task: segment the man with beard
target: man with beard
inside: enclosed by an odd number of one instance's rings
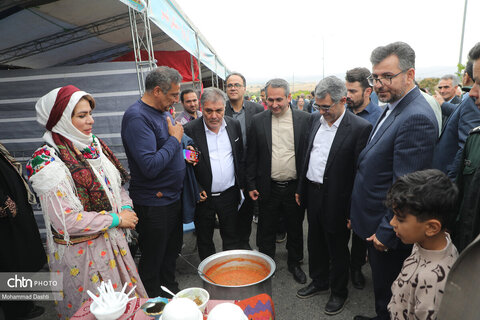
[[[350,70],[346,74],[347,100],[346,102],[348,109],[358,116],[368,121],[373,125],[374,125],[382,113],[382,109],[370,99],[370,95],[372,92],[372,86],[370,86],[367,79],[371,73],[367,68],[355,68]]]
[[[392,183],[405,174],[416,171],[431,168],[434,148],[438,133],[438,124],[433,111],[414,82],[415,76],[415,52],[407,43],[396,42],[375,49],[371,54],[372,74],[368,79],[378,96],[379,100],[388,104],[373,129],[366,146],[359,155],[351,202],[351,224],[354,232],[360,237],[368,241],[368,256],[371,267],[375,298],[376,319],[390,319],[387,307],[391,297],[391,286],[401,269],[404,259],[410,255],[412,246],[401,243],[389,223],[394,213],[385,206],[386,194]],[[355,320],[371,319],[363,316],[355,316]]]
[[[370,122],[373,127],[382,113],[382,109],[370,99],[370,95],[372,92],[372,86],[370,86],[367,79],[371,74],[368,69],[359,67],[347,71],[346,76],[347,99],[346,102],[348,110],[351,111],[358,116]],[[350,268],[352,285],[358,289],[363,289],[365,286],[365,278],[361,271],[361,267],[365,264],[366,260],[367,244],[365,240],[360,238],[354,233],[352,233],[352,242],[350,255]]]
[[[199,105],[199,101],[197,95],[195,91],[191,89],[186,89],[181,92],[180,96],[180,100],[183,106],[184,111],[178,115],[175,119],[175,121],[180,123],[180,124],[184,125],[189,122],[202,116],[202,112],[198,111]]]

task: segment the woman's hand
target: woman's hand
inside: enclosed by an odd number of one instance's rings
[[[123,209],[119,214],[120,218],[121,216],[121,221],[118,227],[125,228],[133,229],[135,228],[137,223],[138,223],[138,218],[135,212],[127,209]]]

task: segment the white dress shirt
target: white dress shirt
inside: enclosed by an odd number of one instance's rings
[[[209,153],[212,176],[212,180],[211,193],[217,193],[222,192],[235,185],[235,175],[232,149],[229,137],[226,128],[226,121],[223,119],[221,128],[217,134],[212,131],[204,124],[205,131]]]
[[[332,145],[338,128],[345,115],[346,109],[345,109],[341,116],[330,126],[324,118],[323,115],[320,119],[321,125],[315,136],[310,156],[308,170],[306,176],[308,180],[323,184],[323,180],[326,166],[331,147]]]

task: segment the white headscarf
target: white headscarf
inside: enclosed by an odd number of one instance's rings
[[[87,146],[91,145],[92,141],[93,141],[92,134],[87,135],[83,133],[74,126],[72,122],[72,114],[76,105],[83,96],[92,96],[88,93],[83,91],[75,91],[72,95],[58,123],[52,128],[52,132],[60,134],[69,140],[78,148],[82,150]],[[51,112],[56,101],[57,95],[61,88],[56,88],[39,99],[36,104],[37,122],[45,127],[48,121]],[[56,145],[52,137],[51,131],[47,130],[43,136],[43,139],[49,144],[58,150]]]

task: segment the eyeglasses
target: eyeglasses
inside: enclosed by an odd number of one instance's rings
[[[313,106],[317,111],[324,110],[322,111],[327,111],[331,108],[336,104],[336,102],[329,106],[327,105],[319,105],[315,103],[314,102]]]
[[[385,81],[385,84],[390,85],[392,84],[392,79],[396,77],[402,73],[406,72],[408,70],[403,70],[396,74],[392,75],[383,75],[383,77],[379,77],[376,75],[371,74],[367,79],[370,86],[374,86],[377,82],[381,84],[379,85],[384,85],[384,82],[382,81]]]
[[[227,88],[231,89],[231,88],[235,87],[237,89],[244,87],[243,86],[242,84],[238,83],[233,84],[229,83],[231,84],[227,84]]]

